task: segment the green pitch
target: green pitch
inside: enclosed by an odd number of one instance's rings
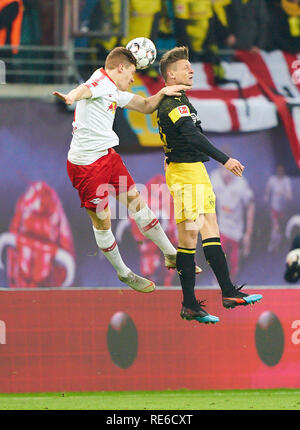
[[[187,390],[145,391],[114,392],[64,393],[6,394],[0,394],[0,410],[116,410],[233,410],[300,410],[300,389],[277,389],[275,390],[253,390],[195,391]]]

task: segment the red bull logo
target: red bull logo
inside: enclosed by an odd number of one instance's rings
[[[54,190],[44,182],[40,181],[31,184],[24,194],[19,198],[9,231],[0,235],[0,269],[5,270],[5,265],[3,261],[4,251],[7,247],[6,270],[10,288],[64,287],[72,285],[75,275],[75,267],[74,248],[72,234],[69,224],[58,196]]]
[[[115,102],[113,102],[109,105],[108,110],[110,111],[114,114],[115,114],[117,107],[117,103]]]

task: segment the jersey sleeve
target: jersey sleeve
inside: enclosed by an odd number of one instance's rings
[[[186,141],[193,144],[198,147],[199,150],[224,165],[228,160],[229,156],[224,153],[220,150],[215,147],[199,129],[194,123],[192,117],[189,117],[184,119],[179,126],[178,130]]]
[[[85,85],[89,88],[92,93],[92,97],[90,98],[98,98],[106,95],[110,93],[110,89],[108,85],[106,85],[105,78],[105,76],[101,74],[102,75],[96,76],[98,75],[92,75],[91,78],[86,81],[84,85]]]
[[[134,95],[134,94],[129,92],[123,91],[119,91],[119,97],[118,106],[122,108],[126,106],[132,99]]]
[[[176,128],[180,126],[184,120],[188,117],[191,117],[191,113],[189,107],[185,104],[180,103],[180,101],[178,100],[173,99],[171,104],[169,102],[168,111],[167,113],[169,118],[172,122]]]
[[[181,135],[184,140],[197,146],[200,151],[213,158],[220,163],[224,164],[228,161],[229,157],[221,151],[214,147],[202,132],[200,128],[195,125],[189,108],[186,104],[185,105],[179,97],[171,97],[166,99],[161,110],[162,117],[168,117],[174,126]]]

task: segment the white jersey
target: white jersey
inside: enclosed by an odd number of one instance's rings
[[[271,208],[279,212],[285,209],[285,205],[287,200],[291,194],[291,182],[289,177],[285,176],[281,177],[275,176],[271,176],[268,181],[267,186],[270,192],[270,202]]]
[[[90,78],[85,84],[92,92],[92,98],[80,100],[77,104],[74,115],[73,128],[73,136],[68,154],[68,160],[72,163],[82,165],[91,164],[99,158],[107,153],[108,149],[119,144],[119,139],[117,135],[113,130],[113,123],[117,106],[124,107],[130,102],[134,94],[128,92],[120,91],[115,84],[102,68],[95,71]]]
[[[210,176],[216,197],[216,206],[218,218],[218,222],[221,234],[222,234],[236,241],[241,241],[244,231],[244,221],[245,209],[253,198],[254,196],[253,192],[249,186],[247,180],[243,177],[239,177],[233,176],[228,184],[224,182],[219,169],[215,169]]]

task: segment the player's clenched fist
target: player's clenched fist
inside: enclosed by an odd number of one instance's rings
[[[227,162],[224,165],[224,167],[233,173],[237,176],[242,176],[244,168],[245,168],[238,160],[231,158],[229,158]]]

